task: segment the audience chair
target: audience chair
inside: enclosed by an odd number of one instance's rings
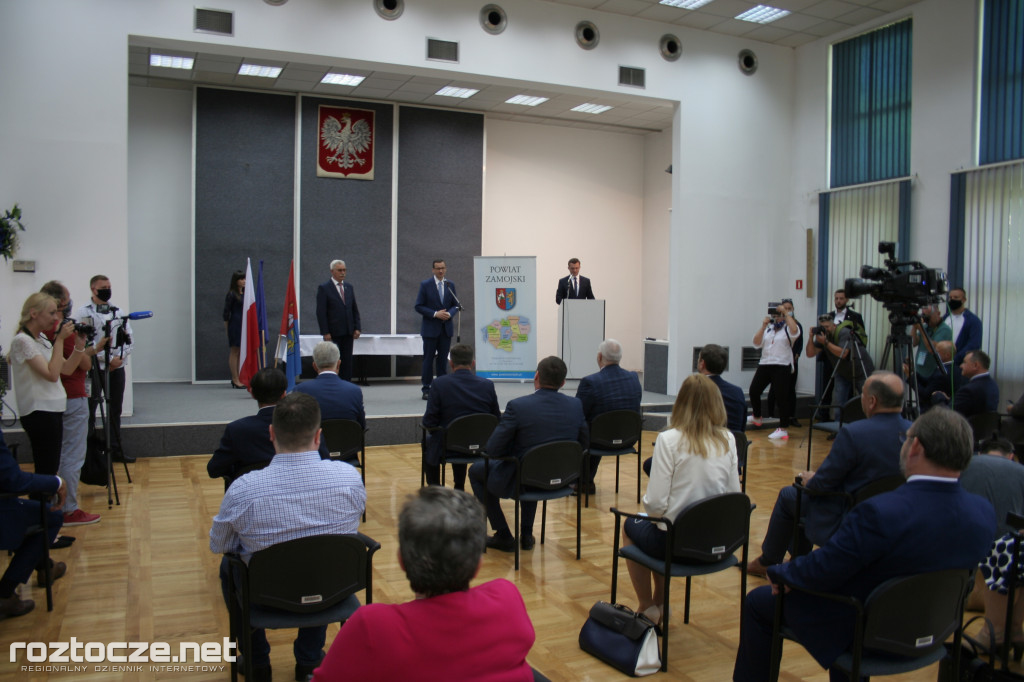
[[[975,450],[980,442],[990,438],[994,435],[998,436],[1001,432],[1001,427],[1002,415],[997,412],[986,412],[970,415],[967,419],[972,428]]]
[[[641,438],[644,419],[640,413],[630,410],[615,410],[600,414],[589,424],[590,446],[587,454],[591,456],[608,457],[613,455],[616,459],[616,475],[615,492],[619,493],[619,460],[622,455],[637,454],[637,504],[641,499]],[[589,478],[589,474],[584,476],[585,506],[589,508],[589,486],[585,485]]]
[[[330,459],[334,461],[343,461],[359,469],[365,486],[366,473],[365,468],[366,447],[365,442],[365,430],[357,421],[345,419],[328,419],[321,422],[322,436],[330,453]],[[361,521],[366,522],[365,510]]]
[[[725,493],[698,501],[684,508],[675,519],[647,517],[610,508],[615,517],[611,602],[616,604],[619,557],[636,562],[665,578],[664,601],[662,605],[662,671],[667,671],[668,659],[671,577],[685,577],[684,623],[689,623],[689,610],[692,577],[713,574],[737,565],[740,570],[740,618],[742,615],[746,592],[750,516],[754,508],[744,493]],[[652,557],[641,551],[636,545],[620,546],[622,518],[639,518],[667,525],[666,557],[662,559]],[[734,552],[742,547],[742,559],[737,559]]]
[[[239,645],[246,680],[252,680],[251,633],[253,629],[283,629],[318,626],[347,620],[361,604],[354,593],[365,589],[365,603],[372,603],[372,557],[381,545],[367,536],[358,533],[350,535],[325,535],[305,537],[277,544],[255,553],[247,564],[234,552],[226,555],[235,578],[230,584],[229,599],[230,638]],[[231,662],[231,680],[237,682],[237,662]]]
[[[745,432],[741,431],[731,430],[736,443],[739,474],[741,485],[741,492],[745,493],[747,480],[748,452],[749,446],[753,443],[746,436]]]
[[[834,421],[814,423],[812,418],[809,428],[807,442],[807,469],[811,469],[811,445],[813,432],[817,430],[826,432],[833,435],[837,434],[844,425],[864,419],[865,417],[859,393],[847,401],[841,408],[839,421]],[[832,409],[835,405],[819,405],[814,409],[826,407]]]
[[[516,484],[514,493],[515,509],[514,531],[515,537],[515,571],[520,569],[520,503],[525,502],[542,502],[542,519],[540,545],[544,545],[546,528],[546,501],[572,496],[574,491],[571,484],[582,480],[585,466],[584,450],[577,441],[555,441],[530,448],[522,457],[494,457],[484,454],[488,461],[510,461],[516,464]],[[581,496],[576,496],[576,560],[581,558]]]
[[[46,586],[46,594],[47,612],[53,612],[52,581],[52,563],[49,552],[50,549],[48,511],[51,503],[48,498],[41,499],[38,493],[0,493],[0,499],[12,499],[22,497],[27,497],[40,502],[40,515],[39,522],[28,527],[23,535],[14,546],[0,547],[0,549],[7,549],[10,556],[17,549],[24,537],[41,533],[44,539],[43,543],[44,547],[41,568]]]
[[[426,444],[426,434],[443,430],[443,450],[441,464],[441,486],[445,485],[447,463],[471,465],[484,459],[484,448],[491,434],[498,424],[498,418],[489,413],[475,413],[459,417],[451,421],[447,427],[427,427],[421,424],[423,435],[421,442],[421,457],[425,466]],[[421,487],[425,486],[425,475],[421,465]],[[448,455],[455,452],[454,456]]]
[[[853,597],[808,591],[775,577],[776,584],[850,606],[856,613],[854,638],[850,649],[836,660],[833,667],[846,672],[851,679],[899,674],[922,668],[939,660],[946,654],[945,640],[953,634],[953,670],[959,670],[960,644],[964,603],[968,589],[973,581],[972,571],[963,570],[945,570],[890,579],[874,589],[863,602]],[[774,682],[779,678],[783,638],[797,641],[793,632],[781,622],[786,589],[781,589],[775,601],[775,617],[772,640],[770,679]]]
[[[231,484],[249,472],[265,468],[270,462],[268,459],[268,461],[250,464],[239,468],[233,475],[229,474],[222,477],[224,480],[224,490],[227,491]]]

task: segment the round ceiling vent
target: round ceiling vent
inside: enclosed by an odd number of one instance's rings
[[[758,60],[756,54],[752,51],[748,49],[742,49],[738,55],[738,69],[745,75],[751,76],[757,71],[758,65]]]
[[[266,4],[274,6],[281,6],[287,3],[289,0],[263,0]]]
[[[505,29],[508,22],[506,12],[499,6],[495,4],[488,4],[481,9],[480,14],[480,22],[483,29],[488,33],[495,35],[502,33]]]
[[[659,44],[659,50],[663,59],[670,62],[678,60],[682,52],[681,42],[677,36],[670,34],[666,34],[661,37]]]
[[[400,17],[404,10],[404,0],[373,0],[374,9],[379,16],[387,20],[394,20]]]
[[[578,45],[582,48],[588,50],[594,49],[598,45],[600,37],[598,29],[594,23],[585,20],[578,23],[575,28],[575,38]]]

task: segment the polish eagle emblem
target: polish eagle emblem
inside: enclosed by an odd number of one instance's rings
[[[321,138],[323,146],[334,155],[327,157],[327,161],[335,163],[342,169],[353,168],[356,163],[362,166],[366,161],[358,156],[368,150],[372,142],[372,132],[369,124],[364,118],[353,122],[350,114],[346,111],[340,116],[341,120],[333,116],[328,116],[324,121],[321,127]]]

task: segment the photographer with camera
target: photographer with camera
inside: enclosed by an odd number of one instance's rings
[[[770,384],[777,399],[780,415],[780,426],[768,437],[773,440],[788,439],[788,427],[793,417],[794,406],[790,396],[795,362],[793,349],[800,335],[800,329],[793,315],[792,301],[784,302],[775,307],[774,313],[765,317],[753,338],[753,346],[762,349],[761,358],[749,388],[749,395],[753,413],[746,422],[755,426],[762,426],[761,395]]]
[[[942,341],[952,341],[952,330],[948,325],[944,324],[942,315],[937,304],[933,304],[922,307],[920,313],[920,320],[913,325],[911,332],[912,344],[917,348],[915,360],[918,385],[923,386],[939,368],[936,358],[937,354],[937,344]]]
[[[126,380],[125,365],[132,349],[131,329],[128,321],[117,316],[118,308],[110,304],[112,293],[110,279],[104,275],[95,275],[90,280],[91,302],[77,310],[77,317],[81,322],[90,317],[98,334],[109,337],[110,341],[105,350],[96,356],[96,367],[98,371],[94,372],[89,402],[89,433],[94,431],[96,406],[102,401],[109,376],[106,418],[110,426],[111,442],[107,444],[115,461],[131,463],[136,459],[123,452],[120,429]]]
[[[866,379],[874,370],[873,362],[865,346],[865,336],[863,328],[848,316],[846,320],[837,326],[832,313],[826,313],[818,317],[818,326],[811,329],[811,336],[806,347],[806,357],[813,358],[823,355],[832,365],[832,380],[834,384],[832,394],[835,407],[835,418],[838,422],[842,406],[855,394],[860,394]]]

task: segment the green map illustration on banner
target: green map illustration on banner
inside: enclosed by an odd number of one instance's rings
[[[488,343],[497,349],[513,353],[513,344],[528,342],[531,329],[531,324],[528,318],[520,316],[509,316],[504,318],[494,320],[483,328],[484,335]]]

